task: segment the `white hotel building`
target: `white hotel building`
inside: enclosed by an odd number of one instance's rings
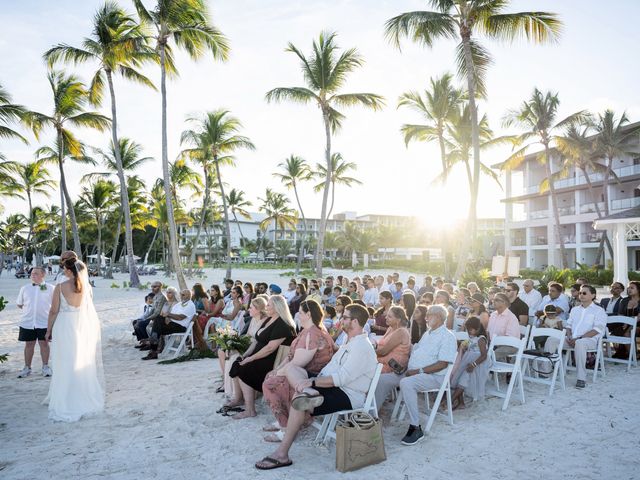
[[[505,224],[505,250],[511,255],[519,255],[521,268],[541,269],[549,265],[561,266],[559,246],[552,238],[554,223],[549,192],[540,194],[540,184],[546,177],[545,168],[536,159],[538,153],[527,156],[518,168],[505,173],[505,189],[506,197],[503,201],[506,207]],[[589,177],[594,187],[594,199],[590,195],[585,177],[580,171],[572,168],[567,177],[555,182],[561,227],[560,234],[564,240],[570,267],[575,269],[576,263],[594,265],[602,231],[595,231],[592,224],[597,217],[594,201],[598,201],[603,216],[604,208],[602,191],[603,183],[602,173],[590,173]],[[615,214],[640,205],[640,157],[625,156],[614,159],[612,167],[619,180],[610,179],[608,190],[610,214]],[[640,241],[628,241],[628,270],[640,270]],[[561,169],[559,154],[554,151],[552,157],[552,172]],[[640,140],[628,149],[633,152],[640,150]],[[606,261],[611,260],[605,247]]]

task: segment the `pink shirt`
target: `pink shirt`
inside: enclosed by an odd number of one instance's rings
[[[494,311],[490,316],[488,326],[488,332],[491,339],[492,339],[496,336],[511,336],[520,339],[520,332],[519,323],[517,317],[507,308],[501,315],[498,311]]]

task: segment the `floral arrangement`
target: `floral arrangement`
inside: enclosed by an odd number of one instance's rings
[[[46,283],[43,283],[39,285],[39,287],[41,291],[45,291],[47,290],[47,286]]]
[[[212,341],[223,351],[227,352],[235,350],[242,354],[247,351],[252,341],[251,337],[247,335],[241,335],[229,326],[225,326],[224,328],[217,328],[215,332],[208,338]]]

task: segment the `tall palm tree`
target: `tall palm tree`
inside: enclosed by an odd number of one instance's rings
[[[328,198],[332,174],[331,149],[331,139],[340,129],[346,116],[336,109],[339,108],[360,105],[376,110],[380,109],[385,105],[383,96],[370,93],[338,93],[346,81],[347,75],[363,64],[363,59],[356,49],[352,48],[338,54],[338,47],[335,42],[336,33],[323,31],[313,43],[313,51],[308,58],[290,42],[286,51],[294,53],[299,59],[306,85],[302,87],[281,87],[270,90],[266,95],[267,102],[288,100],[304,104],[313,103],[320,109],[324,124],[326,143],[325,151],[326,177],[324,186],[320,225],[316,250],[316,274],[322,277],[322,264],[324,252],[324,237],[326,229]]]
[[[469,221],[472,234],[464,238],[467,245],[473,244],[476,232],[476,216],[480,174],[480,138],[476,97],[486,94],[485,75],[491,62],[490,53],[473,37],[481,33],[489,38],[510,42],[523,37],[536,43],[542,43],[556,40],[559,35],[562,25],[556,14],[545,12],[527,12],[505,13],[506,7],[510,4],[509,0],[426,0],[435,11],[415,11],[403,13],[387,21],[385,27],[386,38],[400,49],[400,40],[405,37],[431,48],[437,39],[452,39],[459,42],[456,49],[456,60],[459,76],[466,80],[469,99],[472,125],[473,169],[473,187],[471,192]],[[459,265],[467,260],[463,256],[463,261],[459,263],[458,273],[465,270],[465,265]]]
[[[550,92],[544,93],[535,88],[531,97],[517,109],[509,111],[505,117],[503,123],[504,127],[519,126],[525,131],[516,138],[516,144],[519,148],[505,161],[502,168],[507,170],[516,168],[523,162],[528,151],[535,145],[543,145],[543,150],[538,156],[538,160],[545,166],[546,176],[549,180],[549,188],[555,224],[552,231],[551,240],[557,238],[560,249],[561,260],[563,268],[568,268],[568,260],[563,238],[560,232],[560,216],[557,204],[557,195],[554,184],[551,149],[555,146],[560,132],[572,124],[580,124],[589,118],[588,111],[580,111],[572,114],[558,122],[556,118],[557,112],[560,102],[558,95]],[[549,265],[555,265],[555,248],[551,247],[549,251]]]
[[[11,96],[5,88],[0,83],[0,138],[11,139],[20,139],[23,143],[28,144],[27,139],[11,127],[14,123],[23,122],[27,113],[26,109],[24,106],[12,103],[12,99]],[[0,151],[0,160],[4,161],[5,158]]]
[[[180,260],[173,203],[169,190],[170,182],[167,137],[167,109],[166,76],[176,72],[173,61],[173,51],[169,42],[173,40],[176,46],[185,50],[192,59],[198,59],[208,51],[212,53],[214,59],[226,61],[229,50],[228,41],[222,33],[210,23],[206,0],[158,0],[153,9],[147,9],[141,0],[132,0],[142,22],[151,25],[155,28],[156,49],[160,58],[162,110],[162,162],[167,208],[169,236],[173,262],[180,288],[187,288]]]
[[[29,228],[23,251],[23,260],[26,264],[26,257],[33,233],[35,218],[33,214],[33,195],[43,195],[49,198],[49,191],[56,187],[56,182],[52,180],[44,162],[36,160],[31,162],[15,164],[15,190],[16,194],[19,198],[26,199],[28,203],[29,219]]]
[[[331,202],[329,210],[327,214],[327,218],[331,218],[331,213],[333,212],[335,197],[336,185],[343,185],[350,187],[355,184],[359,185],[363,183],[354,177],[348,176],[348,171],[357,169],[357,164],[353,162],[349,162],[345,161],[340,153],[337,152],[331,155],[331,162],[330,175],[327,174],[327,170],[325,166],[321,164],[316,164],[316,170],[313,175],[322,181],[314,187],[314,191],[318,192],[322,190],[328,177],[331,187]]]
[[[293,189],[298,207],[303,223],[303,231],[297,258],[295,275],[296,277],[299,273],[305,253],[305,243],[307,239],[307,227],[306,220],[299,197],[298,190],[298,184],[312,179],[313,175],[310,168],[304,159],[297,156],[292,155],[277,166],[281,169],[282,173],[276,172],[273,175],[280,179],[287,189]]]
[[[97,228],[97,237],[96,241],[97,251],[97,272],[100,277],[102,270],[102,253],[103,249],[102,240],[102,233],[108,212],[111,211],[116,203],[116,198],[117,187],[112,181],[104,180],[99,180],[88,187],[84,188],[80,196],[80,201],[84,207],[92,216]],[[132,266],[130,263],[130,270]]]
[[[253,205],[250,201],[245,199],[245,192],[234,188],[229,191],[226,199],[228,207],[233,216],[239,231],[243,244],[247,242],[247,240],[244,236],[239,223],[238,216],[239,215],[246,219],[251,219],[251,214],[245,209]]]
[[[418,92],[413,91],[402,94],[398,102],[398,107],[407,107],[419,113],[428,123],[424,124],[404,124],[401,128],[406,146],[413,140],[430,142],[437,139],[440,150],[442,172],[447,171],[447,163],[445,143],[446,127],[454,109],[459,105],[464,96],[462,90],[454,87],[451,73],[446,73],[440,77],[430,79],[430,87],[425,91],[423,96]]]
[[[194,123],[197,128],[184,131],[181,137],[181,143],[189,143],[195,147],[183,151],[182,155],[189,157],[201,163],[205,171],[205,181],[210,178],[210,170],[213,166],[222,200],[227,242],[227,255],[226,278],[231,278],[231,259],[232,255],[231,242],[231,234],[227,200],[224,190],[224,186],[220,170],[220,163],[230,164],[232,158],[229,154],[243,147],[254,151],[255,147],[249,138],[238,134],[238,132],[242,126],[238,119],[231,116],[227,110],[220,109],[211,112],[207,112],[204,116],[188,118],[188,122]],[[196,234],[196,241],[198,241],[204,220],[204,213],[207,209],[210,191],[206,189],[198,228]]]
[[[3,197],[16,197],[18,194],[17,190],[18,188],[15,179],[15,169],[17,165],[17,162],[11,161],[4,161],[4,157],[3,158],[0,153],[0,160],[3,160],[0,164],[0,200]],[[0,214],[4,213],[4,206],[0,203]]]
[[[28,119],[37,136],[43,127],[50,127],[55,130],[58,155],[58,165],[60,173],[60,184],[66,204],[69,208],[69,215],[71,220],[74,249],[77,255],[81,256],[81,248],[76,217],[71,198],[67,187],[64,169],[65,152],[69,152],[70,155],[78,158],[83,156],[82,144],[67,126],[90,128],[103,131],[109,127],[110,119],[96,112],[86,110],[89,100],[89,93],[85,86],[76,76],[51,70],[48,75],[48,80],[52,91],[54,103],[52,113],[48,115],[37,112],[30,112]],[[62,229],[62,249],[66,250],[66,230],[63,224]],[[63,203],[61,215],[64,223],[65,212]]]
[[[155,89],[153,83],[137,70],[144,62],[157,60],[157,55],[147,44],[145,33],[132,16],[130,16],[114,2],[107,1],[98,10],[93,19],[93,30],[91,36],[83,40],[82,49],[64,44],[58,44],[43,54],[50,66],[61,60],[78,64],[93,62],[98,64],[98,68],[93,77],[89,88],[90,100],[94,105],[100,105],[104,91],[105,79],[109,89],[111,108],[111,127],[112,145],[120,145],[117,128],[117,109],[113,75],[118,73],[124,78]],[[113,149],[116,171],[119,180],[121,201],[125,224],[125,240],[127,247],[131,286],[139,286],[139,277],[135,268],[132,231],[128,197],[126,197],[127,187],[122,160],[119,149]]]
[[[289,199],[282,193],[272,191],[268,187],[265,192],[265,197],[259,199],[263,202],[259,209],[260,211],[264,212],[266,217],[258,226],[265,232],[269,225],[273,222],[274,226],[274,244],[277,252],[278,236],[278,228],[285,229],[289,227],[295,230],[297,223],[297,212],[289,207]]]

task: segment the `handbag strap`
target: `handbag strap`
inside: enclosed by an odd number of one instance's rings
[[[367,412],[354,412],[349,415],[348,422],[350,424],[354,427],[358,429],[364,429],[369,428],[376,424],[377,420]]]

